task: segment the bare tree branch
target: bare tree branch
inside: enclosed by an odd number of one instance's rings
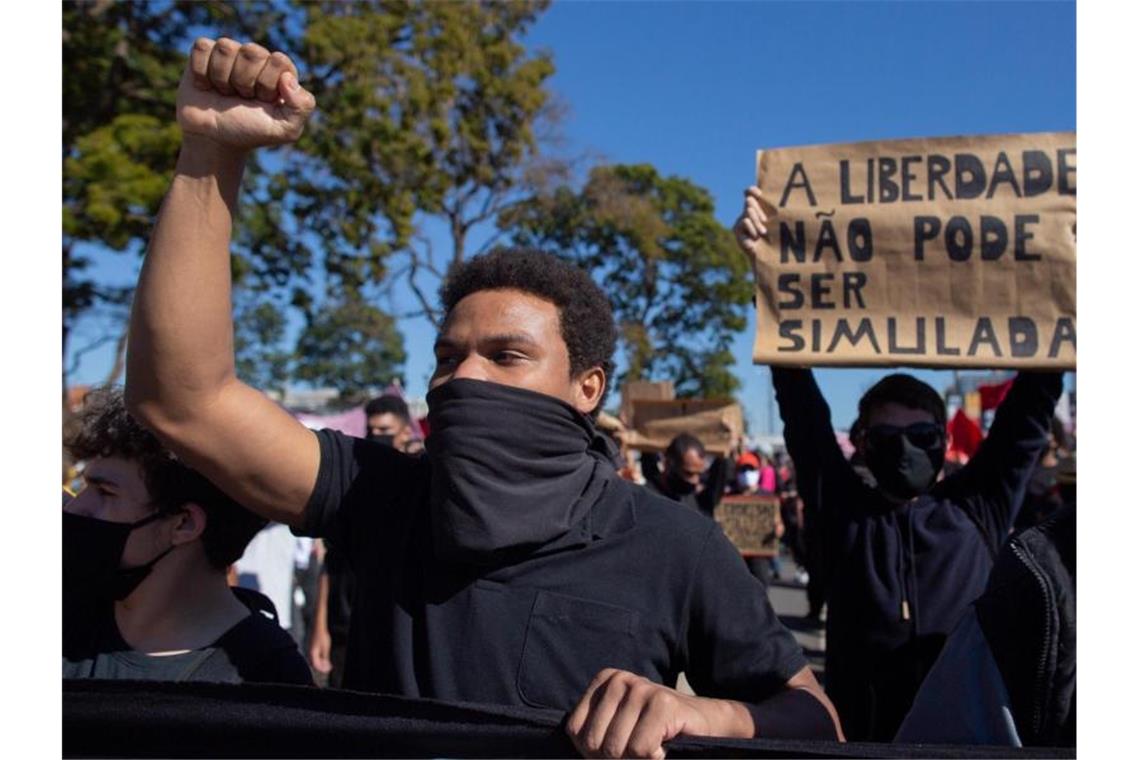
[[[111,385],[117,382],[124,372],[128,334],[128,330],[124,329],[119,336],[116,347],[115,360],[111,370],[108,374],[105,383]]]
[[[110,342],[117,339],[117,335],[104,335],[80,348],[75,350],[72,354],[72,358],[67,370],[67,375],[74,375],[78,370],[82,357]]]
[[[421,318],[426,317],[430,319],[430,313],[422,309],[414,311],[395,314],[396,319],[404,319]]]
[[[487,238],[475,253],[475,255],[479,255],[485,253],[490,250],[506,235],[507,231],[502,229],[497,230]]]
[[[433,308],[431,303],[420,288],[416,281],[419,262],[414,255],[411,260],[412,262],[411,269],[407,276],[407,280],[412,291],[424,310],[424,314],[438,331],[441,327],[442,319],[437,309]]]
[[[426,250],[426,257],[422,257],[418,255],[414,248],[409,247],[409,254],[413,260],[429,272],[442,280],[444,275],[438,268],[435,263],[434,246],[430,238],[421,234],[414,237],[415,240],[423,244]]]

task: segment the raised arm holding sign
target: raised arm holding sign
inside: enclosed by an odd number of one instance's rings
[[[902,212],[903,204],[930,202],[905,183],[884,197],[884,179],[871,171],[870,188],[858,199],[850,189],[851,165],[838,157],[834,192],[825,190],[817,154],[837,158],[847,146],[806,150],[803,158],[790,150],[776,173],[789,179],[776,203],[759,187],[749,188],[735,231],[741,248],[754,260],[758,301],[756,360],[770,363],[787,442],[805,503],[823,522],[827,555],[844,563],[829,588],[827,630],[827,688],[850,739],[891,741],[946,637],[970,602],[982,593],[997,549],[1008,533],[1036,458],[1046,444],[1052,413],[1062,387],[1060,373],[1022,372],[1000,407],[989,438],[969,466],[939,480],[946,448],[946,410],[941,396],[930,386],[902,373],[887,376],[862,396],[854,443],[875,477],[871,486],[855,472],[836,444],[828,407],[810,371],[780,365],[986,364],[1065,367],[1075,361],[1075,340],[1061,339],[1057,352],[1039,340],[1031,353],[1027,341],[980,340],[977,325],[1018,324],[1025,318],[1058,334],[1074,324],[1070,203],[1066,190],[1076,184],[1067,167],[1076,160],[1060,147],[1061,176],[1054,175],[1051,206],[1037,216],[1032,248],[1020,212],[1010,221],[1010,249],[1001,254],[993,237],[974,244],[973,264],[961,252],[964,232],[935,243],[920,217],[939,214]],[[1048,196],[1043,168],[1022,178],[1021,195]],[[1000,158],[984,196],[1015,180]],[[964,199],[964,187],[928,175],[932,191]],[[911,328],[908,350],[901,350],[901,325],[909,321],[920,332],[933,324],[934,338],[925,340]],[[974,330],[967,350],[948,352],[952,337]],[[839,221],[857,231],[843,248],[833,234]],[[962,147],[954,158],[965,166],[975,154]],[[862,165],[872,168],[891,165],[881,156]],[[960,216],[951,212],[941,226],[958,225]],[[996,222],[981,216],[982,224],[996,231]],[[904,153],[925,154],[909,143]],[[900,148],[891,142],[882,149],[889,154]],[[858,207],[859,215],[844,211],[843,205]],[[806,200],[792,213],[792,200]]]

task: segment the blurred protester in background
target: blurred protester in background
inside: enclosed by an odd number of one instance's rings
[[[735,476],[730,489],[732,494],[752,494],[759,493],[761,476],[760,469],[760,459],[755,453],[746,450],[737,457],[735,463]]]
[[[779,454],[776,459],[777,467],[777,495],[780,501],[780,515],[785,528],[783,542],[791,555],[796,567],[794,581],[801,586],[809,585],[807,534],[805,513],[803,500],[799,497],[796,487],[794,470],[786,458]],[[809,594],[809,613],[811,607]]]
[[[762,455],[746,450],[735,461],[735,477],[730,490],[733,495],[747,496],[764,495],[775,495],[770,491],[764,491],[762,487],[764,459]],[[785,534],[785,527],[780,510],[774,511],[774,520],[772,534],[766,537],[762,543],[775,543],[777,547],[775,555],[770,557],[746,557],[745,561],[753,575],[767,586],[780,576],[779,546]],[[770,484],[775,487],[775,468],[767,464]]]
[[[422,442],[416,440],[412,429],[410,412],[405,401],[394,395],[384,395],[371,400],[365,405],[366,425],[366,439],[384,443],[406,453],[421,453],[423,449]]]
[[[1059,447],[1055,435],[1050,435],[1049,442],[1038,461],[1028,482],[1023,505],[1015,520],[1014,531],[1019,532],[1040,523],[1061,509],[1063,505],[1058,481]]]
[[[295,561],[297,539],[288,527],[279,523],[269,523],[254,536],[235,565],[237,586],[259,592],[271,600],[276,611],[278,624],[297,639],[293,622]]]
[[[296,543],[294,585],[293,634],[302,652],[308,652],[313,635],[319,589],[320,576],[325,552],[323,540],[306,537],[299,537]]]
[[[662,458],[655,453],[641,452],[641,469],[647,487],[654,492],[695,509],[712,519],[717,503],[723,496],[728,475],[727,459],[717,455],[709,464],[703,444],[693,435],[683,433],[676,436],[667,447],[664,454],[664,470],[660,465]]]
[[[187,467],[126,413],[120,391],[108,389],[92,393],[66,443],[73,456],[86,461],[83,490],[63,506],[63,678],[247,682],[311,684],[310,673],[293,640],[276,623],[255,611],[269,602],[228,586],[225,571],[267,521],[243,509],[196,472]]]
[[[776,469],[768,455],[761,451],[754,453],[758,460],[759,479],[758,484],[759,493],[770,494],[774,494],[777,492],[778,480]]]

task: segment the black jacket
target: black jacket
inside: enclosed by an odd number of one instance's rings
[[[893,506],[852,468],[836,443],[828,408],[810,371],[773,368],[773,380],[785,428],[785,439],[796,468],[799,491],[820,522],[832,578],[828,602],[826,684],[849,739],[888,741],[894,736],[920,684],[962,613],[983,591],[999,547],[1004,543],[1024,494],[1027,481],[1043,447],[1062,384],[1060,373],[1020,373],[997,413],[987,438],[971,462],[901,508]]]
[[[917,743],[1076,747],[1076,504],[1070,504],[1037,526],[1018,534],[1002,548],[984,593],[962,619],[921,688],[895,741]]]
[[[1033,746],[1076,746],[1076,507],[1068,506],[1038,526],[1018,534],[1001,553],[984,595],[975,604],[979,622],[1009,692],[1012,712],[1022,744]]]

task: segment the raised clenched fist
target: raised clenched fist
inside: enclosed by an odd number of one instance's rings
[[[194,44],[179,88],[177,100],[177,117],[184,134],[202,136],[226,147],[245,150],[294,142],[301,136],[306,122],[316,105],[314,96],[299,85],[296,68],[289,57],[279,51],[273,53],[254,43],[239,44],[235,40],[199,38]]]

